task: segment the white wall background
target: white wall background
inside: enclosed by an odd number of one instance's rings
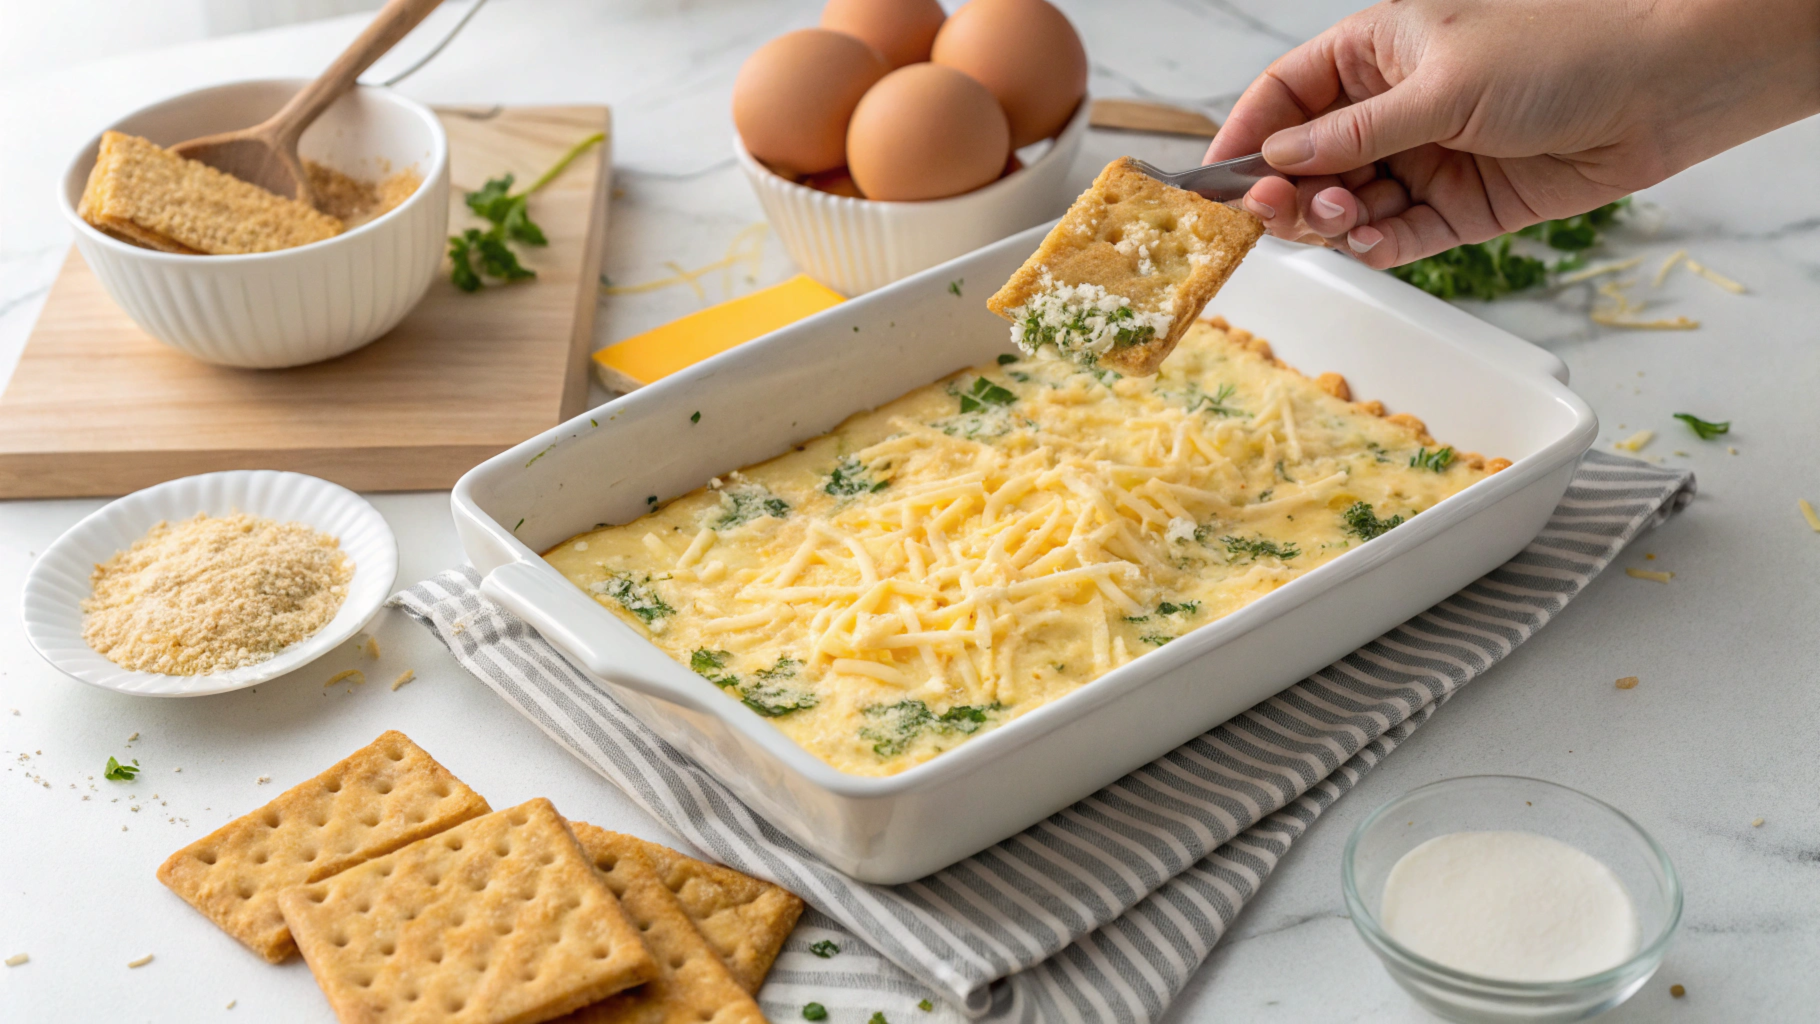
[[[218,36],[257,30],[378,8],[382,0],[0,0],[0,85],[28,82],[33,76],[95,59]]]

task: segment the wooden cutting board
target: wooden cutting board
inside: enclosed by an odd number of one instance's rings
[[[549,247],[519,251],[537,279],[470,295],[457,291],[442,272],[417,308],[393,331],[358,351],[321,364],[281,370],[243,370],[209,366],[147,336],[114,304],[76,251],[71,250],[0,402],[0,498],[116,495],[176,477],[217,470],[263,468],[306,472],[361,490],[443,489],[473,465],[583,410],[610,185],[610,116],[605,106],[439,109],[451,142],[451,233],[477,223],[463,203],[464,194],[503,172],[515,173],[520,187],[535,179],[575,143],[595,131],[609,131],[609,141],[577,161],[529,201],[531,213],[547,234]]]

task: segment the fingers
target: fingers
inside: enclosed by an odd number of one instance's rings
[[[1378,269],[1386,269],[1435,254],[1460,244],[1462,239],[1437,211],[1426,205],[1414,205],[1401,214],[1351,230],[1346,239],[1346,246],[1361,262]]]
[[[1419,74],[1380,94],[1330,111],[1307,123],[1280,129],[1263,143],[1262,153],[1273,167],[1296,175],[1337,174],[1370,165],[1379,160],[1457,135],[1451,110],[1423,86]]]
[[[1215,137],[1205,156],[1208,163],[1260,152],[1265,140],[1280,130],[1305,123],[1341,96],[1340,82],[1333,54],[1333,35],[1344,27],[1345,22],[1278,59],[1245,90]],[[1325,67],[1330,73],[1325,81],[1316,81],[1311,71]],[[1297,68],[1294,83],[1279,72],[1285,68]]]

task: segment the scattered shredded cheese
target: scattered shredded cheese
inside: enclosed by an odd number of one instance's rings
[[[1556,281],[1557,285],[1567,285],[1583,282],[1603,275],[1620,272],[1634,268],[1643,262],[1644,257],[1640,256],[1630,259],[1591,267],[1563,276]]]
[[[414,680],[415,676],[414,670],[410,669],[405,669],[392,683],[390,688],[393,692]]]
[[[322,685],[325,689],[345,680],[351,679],[357,684],[364,684],[365,680],[364,673],[357,669],[347,669],[333,675]]]
[[[154,958],[153,954],[149,953],[142,957],[127,963],[128,968],[138,968],[146,965],[152,962]]]
[[[1626,568],[1626,574],[1633,578],[1649,580],[1665,584],[1669,582],[1674,576],[1674,572],[1649,570],[1634,568]]]
[[[1813,530],[1820,533],[1820,513],[1817,513],[1813,505],[1805,499],[1798,499],[1798,505],[1804,517]]]
[[[1614,442],[1614,448],[1632,452],[1639,452],[1653,440],[1655,432],[1651,430],[1642,430],[1628,438]]]
[[[22,952],[7,958],[4,962],[6,966],[13,967],[23,965],[29,961],[29,954]]]
[[[1668,276],[1687,256],[1687,250],[1683,248],[1676,251],[1667,258],[1657,271],[1653,283],[1653,287],[1658,288],[1662,287]]]
[[[1615,684],[1616,688],[1623,690],[1634,689],[1639,683],[1639,677],[1635,676],[1628,676],[1617,679]]]
[[[1690,271],[1703,278],[1734,294],[1744,294],[1748,291],[1744,285],[1716,272],[1688,257],[1684,262]]]

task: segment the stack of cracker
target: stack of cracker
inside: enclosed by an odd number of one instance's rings
[[[143,138],[109,130],[102,136],[97,157],[78,207],[78,215],[95,228],[128,243],[172,253],[221,255],[265,252],[300,246],[332,237],[343,230],[342,222],[305,204],[270,192],[201,163],[177,155]]]
[[[762,1023],[753,997],[802,911],[802,901],[776,886],[636,838],[565,820],[541,797],[498,812],[402,734],[394,731],[259,809],[172,855],[157,873],[161,881],[241,942],[274,963],[300,950],[343,1024],[444,1020],[496,1024],[534,1024],[560,1018],[567,1024]]]

